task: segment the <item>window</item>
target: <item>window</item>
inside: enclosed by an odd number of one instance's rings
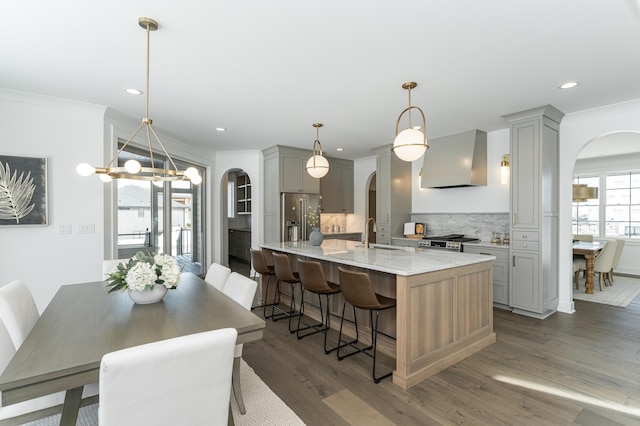
[[[229,180],[227,184],[227,216],[232,219],[235,218],[235,183],[233,180]]]
[[[610,237],[640,237],[640,173],[626,173],[606,174],[605,236]]]
[[[203,178],[201,185],[194,185],[186,181],[172,181],[153,184],[149,181],[117,179],[117,201],[118,258],[132,257],[139,249],[151,253],[165,253],[176,257],[183,270],[199,274],[203,272],[202,264],[205,253],[203,222],[204,215],[204,168],[173,159],[180,170],[190,166],[196,167]],[[128,147],[119,155],[118,163],[122,164],[129,159],[133,158],[139,161],[143,167],[151,167],[151,160],[146,152],[133,147]],[[154,153],[154,168],[174,168],[169,164],[165,164],[165,159]]]
[[[574,202],[572,209],[573,234],[593,235],[597,237],[614,238],[640,238],[640,172],[623,172],[617,171],[608,173],[604,172],[595,176],[581,176],[574,179],[573,184],[586,184],[590,187],[597,187],[599,195],[597,199],[591,199],[584,202]]]

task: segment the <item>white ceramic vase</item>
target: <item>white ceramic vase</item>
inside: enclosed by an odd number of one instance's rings
[[[137,304],[150,304],[158,302],[162,300],[167,293],[168,289],[164,285],[160,284],[155,284],[151,290],[143,290],[143,291],[128,289],[128,293],[131,299]]]

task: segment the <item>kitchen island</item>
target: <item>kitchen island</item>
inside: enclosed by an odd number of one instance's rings
[[[368,273],[376,291],[384,296],[397,298],[397,309],[380,313],[380,330],[383,334],[378,339],[378,349],[396,359],[396,368],[393,374],[393,382],[405,390],[495,342],[492,310],[493,256],[420,249],[393,250],[383,247],[365,249],[361,243],[337,240],[325,240],[321,246],[311,246],[307,241],[292,243],[266,243],[261,245],[267,254],[273,251],[286,253],[290,256],[292,267],[296,269],[296,258],[317,260],[322,264],[327,280],[339,284],[338,266]],[[358,324],[361,340],[366,343],[370,342],[368,314],[358,311]],[[341,295],[336,295],[330,311],[337,316],[341,313],[343,300]],[[319,310],[305,306],[305,314],[318,319]],[[347,333],[355,336],[355,329],[349,326]],[[340,322],[334,320],[332,327],[336,328]]]

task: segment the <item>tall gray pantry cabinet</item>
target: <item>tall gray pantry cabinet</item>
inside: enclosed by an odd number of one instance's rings
[[[510,205],[511,211],[511,261],[509,303],[514,312],[542,319],[552,314],[558,307],[558,158],[559,124],[565,114],[548,104],[542,107],[504,116],[510,125],[511,177]]]

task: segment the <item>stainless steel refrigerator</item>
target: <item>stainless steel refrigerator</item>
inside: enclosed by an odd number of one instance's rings
[[[291,242],[308,240],[312,230],[306,217],[306,213],[317,210],[319,205],[319,196],[315,194],[289,193],[281,193],[281,241],[292,241]]]

